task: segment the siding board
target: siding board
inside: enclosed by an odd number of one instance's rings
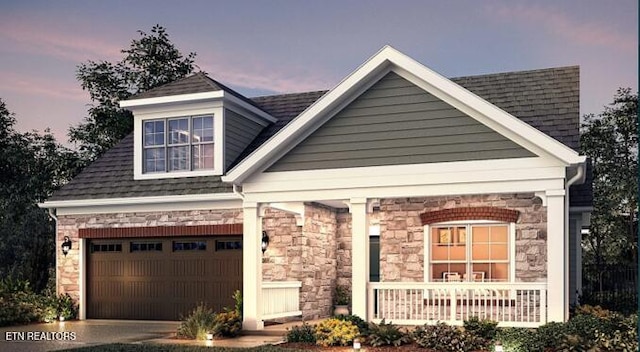
[[[230,110],[225,109],[225,169],[229,167],[242,152],[261,131],[263,127],[257,123],[246,118]]]
[[[389,73],[308,137],[266,171],[284,171],[423,163],[529,157],[534,154],[416,86],[394,73]]]

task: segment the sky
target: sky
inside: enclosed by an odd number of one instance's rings
[[[25,131],[50,129],[60,142],[67,143],[68,128],[82,122],[91,101],[76,79],[77,66],[90,60],[116,62],[122,59],[121,50],[127,48],[132,40],[140,37],[137,31],[149,32],[155,24],[164,25],[172,41],[182,53],[196,52],[196,65],[212,77],[248,96],[330,89],[385,45],[390,45],[446,77],[454,77],[574,65],[580,65],[581,114],[598,113],[611,102],[618,87],[638,88],[638,0],[522,0],[454,0],[450,1],[428,0],[308,0],[217,0],[149,0],[69,1],[0,0],[0,97],[17,118],[17,130]]]

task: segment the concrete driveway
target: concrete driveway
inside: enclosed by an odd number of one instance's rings
[[[58,322],[46,324],[39,324],[5,327],[0,328],[0,351],[36,352],[49,351],[110,343],[133,343],[150,342],[150,340],[164,340],[175,335],[179,322],[133,321],[87,320],[85,321],[71,321],[62,323]]]

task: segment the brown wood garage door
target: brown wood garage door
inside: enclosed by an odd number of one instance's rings
[[[223,237],[213,237],[193,238],[96,239],[89,241],[87,264],[87,317],[105,319],[131,319],[178,320],[181,315],[185,315],[201,301],[216,311],[222,311],[223,307],[233,307],[232,293],[242,289],[242,243],[241,236],[233,236]]]

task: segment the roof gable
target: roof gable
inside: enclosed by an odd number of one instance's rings
[[[585,158],[561,143],[448,79],[438,74],[389,46],[386,46],[355,71],[298,116],[294,120],[259,147],[230,171],[223,179],[226,182],[240,183],[254,172],[262,171],[278,160],[351,102],[351,100],[363,93],[381,78],[392,71],[467,115],[473,118],[538,155],[548,155],[568,165],[584,162]]]
[[[421,89],[392,71],[377,82],[265,171],[285,171],[410,164],[531,157],[535,155],[508,139]]]

